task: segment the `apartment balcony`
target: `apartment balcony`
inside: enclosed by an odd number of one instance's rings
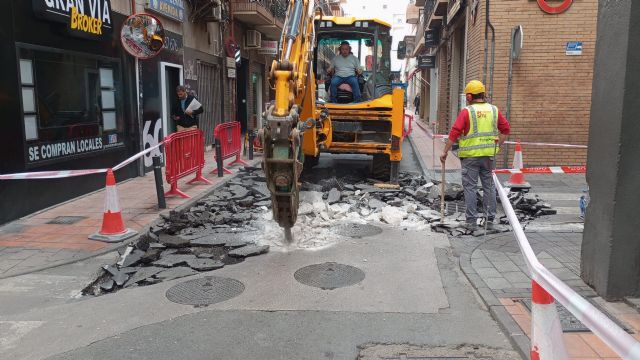
[[[426,28],[433,28],[442,26],[444,17],[447,14],[448,0],[427,0],[425,6]]]
[[[406,22],[410,24],[417,24],[420,19],[420,9],[419,7],[412,4],[407,5],[406,16]]]
[[[284,0],[232,0],[232,6],[234,19],[247,25],[262,33],[266,38],[275,39],[279,39],[281,35],[284,24],[288,2]]]

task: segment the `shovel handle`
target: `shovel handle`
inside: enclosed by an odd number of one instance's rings
[[[440,190],[441,194],[441,223],[444,223],[445,215],[445,177],[446,165],[445,167],[446,162],[445,161],[441,161],[441,165],[442,165]]]

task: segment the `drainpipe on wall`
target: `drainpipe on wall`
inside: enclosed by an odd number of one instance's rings
[[[468,30],[470,11],[469,12],[470,7],[466,5],[465,10],[465,24],[464,33],[465,31],[464,40],[464,53],[463,58],[462,79],[462,83],[463,89],[466,84],[466,71],[467,67],[468,49]],[[461,98],[465,98],[466,101],[465,95],[463,90],[461,93]]]
[[[487,79],[488,55],[489,29],[492,34],[491,43],[492,41],[491,58],[491,64],[489,70],[489,75],[490,79],[488,95],[488,101],[491,101],[493,91],[492,87],[493,83],[493,75],[495,55],[495,30],[494,26],[490,23],[490,0],[485,0],[485,35],[484,54],[483,77],[483,84],[487,85]]]

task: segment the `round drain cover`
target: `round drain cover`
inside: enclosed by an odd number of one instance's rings
[[[235,297],[241,294],[245,288],[242,282],[234,279],[210,276],[206,277],[187,281],[177,284],[166,291],[166,296],[170,301],[181,304],[190,305],[206,305],[213,304],[225,301]]]
[[[306,285],[320,288],[324,290],[331,290],[337,288],[344,287],[356,284],[365,279],[365,273],[361,270],[352,266],[330,262],[320,264],[316,264],[304,267],[295,272],[294,277],[298,282]]]
[[[381,228],[376,226],[367,224],[351,223],[343,224],[337,226],[335,232],[339,235],[351,237],[362,237],[378,235],[384,231]]]

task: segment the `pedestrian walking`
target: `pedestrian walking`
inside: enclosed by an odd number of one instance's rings
[[[479,176],[483,190],[483,202],[488,229],[492,229],[496,211],[496,198],[494,185],[492,179],[492,171],[494,167],[495,156],[510,131],[510,124],[497,107],[485,101],[485,86],[479,80],[473,80],[468,83],[464,90],[468,106],[462,109],[450,131],[445,147],[440,157],[441,162],[446,161],[447,155],[454,142],[460,139],[458,152],[461,162],[462,179],[466,209],[466,219],[465,228],[472,230],[477,230],[477,185]]]
[[[417,115],[419,114],[420,100],[420,96],[421,95],[417,94],[414,99],[414,114]]]
[[[202,106],[193,95],[188,95],[186,87],[182,85],[176,87],[176,93],[178,98],[171,109],[171,113],[176,125],[178,132],[198,128],[198,115],[204,112],[204,110]]]

